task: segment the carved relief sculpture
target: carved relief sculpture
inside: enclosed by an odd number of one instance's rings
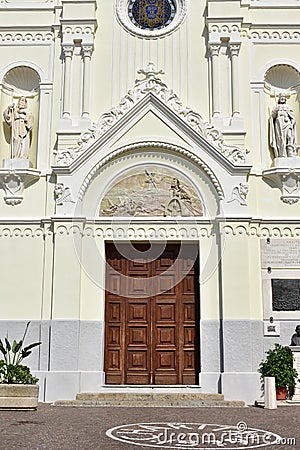
[[[55,197],[56,205],[62,205],[65,203],[75,203],[75,202],[72,196],[71,190],[69,187],[65,187],[63,183],[59,183],[55,185],[54,192]]]
[[[6,123],[11,129],[11,158],[27,159],[29,158],[30,138],[30,131],[32,130],[34,118],[32,113],[28,107],[27,99],[25,97],[21,97],[18,101],[17,106],[13,103],[7,107],[3,113],[3,116]]]
[[[100,215],[107,216],[186,216],[203,216],[202,204],[194,189],[185,181],[178,178],[177,174],[167,169],[160,168],[159,171],[154,167],[148,167],[148,168],[133,175],[130,175],[114,185],[105,195],[101,203],[100,210]]]
[[[277,105],[273,108],[270,119],[270,146],[273,148],[275,157],[282,157],[297,156],[296,137],[296,124],[293,110],[286,103],[286,95],[282,92],[279,96]]]
[[[236,201],[242,206],[247,206],[247,200],[248,190],[249,192],[248,184],[240,183],[239,184],[239,185],[233,188],[230,200],[228,200],[228,203],[235,201]]]

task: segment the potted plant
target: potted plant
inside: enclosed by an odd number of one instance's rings
[[[293,365],[293,356],[292,352],[290,348],[279,344],[275,344],[275,349],[269,349],[266,353],[266,360],[261,362],[259,367],[259,371],[261,374],[262,384],[265,377],[275,377],[276,396],[277,400],[285,400],[287,387],[294,387],[298,378],[298,374],[296,370]]]
[[[29,367],[21,364],[22,361],[31,354],[34,347],[39,346],[42,342],[35,342],[24,347],[24,342],[30,322],[28,322],[24,330],[23,338],[19,341],[14,340],[12,344],[10,342],[7,335],[3,343],[0,338],[0,351],[3,355],[0,361],[0,409],[37,409],[38,397],[39,386],[37,385],[38,379],[31,374]]]

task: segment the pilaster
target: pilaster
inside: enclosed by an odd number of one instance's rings
[[[206,22],[209,37],[208,43],[211,59],[211,98],[212,102],[211,115],[212,123],[220,129],[228,143],[237,142],[243,146],[245,137],[244,125],[240,105],[239,66],[241,43],[241,30],[243,19],[241,12],[240,2],[233,0],[225,3],[220,1],[208,1],[208,15]]]
[[[81,132],[89,127],[90,123],[91,73],[91,62],[94,45],[94,38],[97,27],[96,12],[96,2],[93,0],[62,0],[61,33],[62,37],[61,41],[63,60],[64,58],[64,79],[62,96],[63,100],[63,104],[59,128],[57,133],[58,137],[58,147],[64,146],[66,140],[72,144],[76,143]]]

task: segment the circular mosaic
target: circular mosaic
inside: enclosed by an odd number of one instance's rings
[[[135,35],[146,38],[157,38],[168,34],[175,30],[180,25],[186,14],[186,0],[116,0],[116,10],[117,16],[122,26],[128,31]]]
[[[175,16],[176,10],[176,6],[172,0],[130,0],[128,7],[128,14],[130,19],[134,25],[141,29],[148,30],[159,30],[167,26],[171,23]]]

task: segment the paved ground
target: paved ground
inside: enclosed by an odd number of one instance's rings
[[[148,450],[169,448],[186,449],[253,448],[249,442],[239,443],[231,437],[231,442],[227,439],[220,440],[220,427],[208,427],[200,424],[236,425],[244,421],[248,429],[253,428],[261,429],[275,433],[283,438],[278,445],[265,445],[273,439],[271,435],[258,436],[258,443],[268,450],[291,449],[300,449],[300,407],[282,407],[272,411],[254,407],[242,408],[150,408],[105,407],[87,408],[53,407],[49,405],[41,404],[36,412],[0,411],[0,450],[24,449],[33,450],[45,449],[50,450]],[[127,424],[137,424],[119,431],[112,432],[120,439],[127,439],[127,442],[112,439],[105,434],[108,429]],[[218,434],[216,442],[209,444],[201,444],[204,430]],[[138,424],[153,423],[161,422],[160,428],[146,428]],[[140,444],[127,443],[129,438]],[[225,432],[223,427],[223,436],[229,433],[230,429]],[[198,425],[185,425],[192,423]],[[148,446],[143,445],[148,442]]]

